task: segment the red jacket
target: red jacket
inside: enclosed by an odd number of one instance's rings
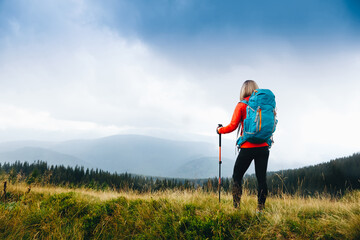
[[[246,109],[247,105],[245,103],[239,102],[236,107],[233,114],[230,124],[224,127],[219,128],[218,131],[220,134],[224,134],[229,133],[233,131],[238,128],[238,127],[241,122],[241,126],[243,126],[243,122],[246,117]],[[258,144],[251,143],[247,141],[241,145],[241,148],[251,148],[269,146],[266,142]],[[244,100],[249,101],[250,96],[244,99]]]

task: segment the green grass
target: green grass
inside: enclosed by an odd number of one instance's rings
[[[71,189],[52,187],[33,187],[30,193],[26,193],[26,186],[21,184],[9,186],[6,202],[3,197],[0,203],[0,239],[360,239],[360,191],[355,191],[347,194],[342,198],[336,200],[323,196],[305,198],[285,195],[269,197],[266,204],[266,209],[260,214],[256,213],[256,197],[245,193],[242,199],[240,210],[233,209],[231,196],[223,194],[221,206],[218,202],[218,196],[214,193],[170,191],[161,192],[154,194],[138,194],[134,192],[128,192],[96,191],[84,189]]]

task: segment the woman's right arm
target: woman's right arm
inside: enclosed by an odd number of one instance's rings
[[[229,133],[233,131],[237,128],[240,123],[241,119],[241,108],[243,103],[241,103],[239,102],[236,107],[233,114],[230,124],[224,127],[218,128],[218,133],[220,134],[224,134]]]

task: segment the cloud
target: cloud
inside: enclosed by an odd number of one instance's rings
[[[15,109],[26,109],[32,112],[46,113],[50,118],[40,114],[44,118],[36,120],[47,122],[39,125],[28,116],[29,120],[23,128],[42,131],[46,129],[41,126],[54,126],[54,122],[58,120],[58,126],[64,126],[64,131],[73,131],[72,138],[77,137],[78,132],[83,130],[80,123],[90,123],[99,128],[99,136],[105,132],[115,134],[125,127],[130,131],[134,129],[171,129],[175,132],[181,132],[183,128],[197,132],[206,132],[207,122],[203,121],[204,116],[214,116],[225,113],[219,107],[208,105],[206,101],[206,92],[186,70],[180,68],[152,50],[143,42],[137,39],[128,39],[108,29],[80,24],[67,29],[73,37],[58,38],[60,34],[43,36],[32,33],[28,33],[31,39],[28,43],[18,36],[11,36],[20,41],[9,41],[5,50],[0,56],[0,75],[2,92],[0,99],[2,103],[17,107],[7,110],[8,120],[19,117]],[[67,129],[65,122],[72,122],[72,129]],[[105,130],[101,126],[115,126]],[[79,131],[74,131],[77,126]]]
[[[1,104],[0,107],[1,116],[0,121],[0,125],[2,130],[21,129],[30,129],[46,131],[97,131],[105,135],[109,134],[114,134],[114,132],[119,132],[123,130],[115,126],[102,126],[91,122],[79,121],[71,121],[58,119],[54,119],[48,112],[38,112],[19,108],[14,106],[6,105]]]
[[[79,138],[99,137],[122,133],[128,129],[128,127],[120,127],[112,125],[102,125],[87,121],[72,121],[53,118],[49,112],[42,112],[24,109],[14,106],[4,104],[0,104],[0,136],[3,141],[22,140],[62,140],[65,138],[76,136]]]
[[[147,39],[158,39],[159,34],[162,37],[170,35],[194,37],[207,32],[211,32],[223,35],[229,30],[239,36],[245,37],[253,32],[282,36],[295,39],[305,35],[309,37],[328,35],[334,34],[334,27],[338,31],[346,29],[349,23],[357,23],[356,17],[349,13],[354,11],[354,6],[344,2],[303,1],[299,2],[282,0],[276,2],[260,1],[230,1],[224,2],[200,0],[196,1],[141,1],[107,1],[100,4],[94,3],[101,12],[101,22],[122,32],[128,34],[132,33]]]
[[[238,98],[242,82],[247,79],[255,79],[261,87],[273,89],[277,99],[279,123],[275,138],[276,143],[271,152],[271,161],[278,166],[288,167],[301,166],[319,162],[358,151],[356,136],[360,134],[359,126],[351,123],[359,119],[359,88],[360,50],[356,43],[357,35],[349,40],[350,36],[329,38],[330,43],[317,40],[315,44],[307,46],[311,39],[311,34],[303,37],[308,40],[300,44],[286,35],[261,30],[262,22],[252,23],[259,31],[248,37],[247,33],[232,28],[247,23],[230,14],[229,18],[223,14],[213,23],[205,21],[208,12],[212,16],[219,13],[207,5],[201,13],[206,15],[203,19],[194,20],[196,9],[191,1],[179,1],[176,6],[169,4],[153,12],[143,13],[148,5],[138,6],[142,2],[128,3],[123,1],[102,3],[82,1],[71,1],[44,3],[40,1],[27,7],[20,2],[1,2],[9,11],[2,16],[0,48],[0,141],[25,139],[60,140],[82,137],[95,137],[121,133],[133,133],[153,135],[161,137],[213,141],[215,146],[218,140],[214,129],[218,123],[229,123]],[[174,7],[177,16],[167,22],[168,8]],[[154,35],[149,36],[141,31],[153,23],[157,23],[147,30]],[[264,19],[270,18],[272,13],[262,8]],[[235,141],[234,133],[223,137],[230,142]],[[328,19],[335,8],[332,4],[325,15]],[[224,154],[233,157],[232,145]],[[163,14],[152,22],[153,15],[159,11]],[[344,33],[343,28],[333,34]],[[317,22],[318,26],[323,26],[324,22]],[[160,25],[159,31],[151,31]],[[195,21],[194,29],[189,25]],[[309,22],[314,16],[312,11]],[[182,26],[181,19],[186,19]],[[273,25],[278,26],[275,19]],[[166,25],[175,21],[174,25]]]

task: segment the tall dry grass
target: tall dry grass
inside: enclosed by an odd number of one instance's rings
[[[221,204],[219,205],[217,193],[207,193],[200,191],[166,191],[149,194],[140,194],[135,192],[98,191],[87,189],[71,189],[62,187],[46,186],[32,186],[30,193],[26,193],[28,189],[27,185],[21,183],[8,186],[9,196],[5,202],[3,198],[0,203],[0,239],[176,239],[326,239],[360,239],[360,191],[350,192],[340,199],[333,199],[324,195],[313,197],[305,197],[285,195],[268,197],[265,210],[258,214],[256,210],[257,202],[256,197],[245,190],[242,197],[240,210],[232,208],[232,196],[223,192]]]

